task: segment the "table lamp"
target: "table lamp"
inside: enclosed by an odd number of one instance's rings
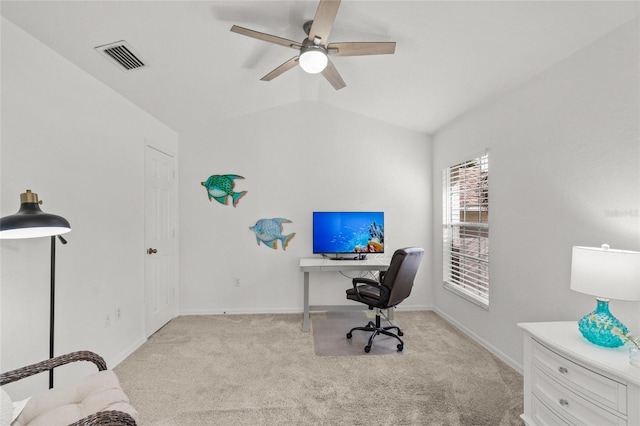
[[[20,194],[21,205],[19,210],[16,214],[0,218],[0,239],[23,239],[50,236],[51,240],[50,298],[50,327],[49,350],[50,359],[54,357],[55,279],[55,248],[56,236],[64,245],[67,241],[59,235],[72,231],[69,222],[63,217],[43,212],[39,206],[40,202],[36,194],[27,189],[25,193]],[[53,388],[53,368],[49,372],[49,388]]]
[[[609,299],[636,301],[640,300],[640,252],[611,249],[605,244],[600,248],[574,246],[572,251],[571,282],[570,286],[572,290],[591,295],[596,296],[597,304],[596,309],[579,320],[578,327],[582,335],[589,341],[597,345],[607,347],[616,347],[624,345],[624,341],[620,338],[619,333],[627,334],[628,328],[609,312]]]

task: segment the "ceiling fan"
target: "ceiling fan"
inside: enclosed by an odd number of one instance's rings
[[[231,31],[239,34],[298,50],[300,53],[276,68],[260,79],[264,81],[270,81],[299,64],[304,71],[312,74],[321,73],[337,91],[347,86],[328,56],[352,56],[390,54],[395,52],[395,42],[348,42],[328,43],[328,38],[334,23],[341,0],[320,0],[314,19],[303,24],[303,29],[308,36],[302,42],[298,42],[234,25],[232,26]]]

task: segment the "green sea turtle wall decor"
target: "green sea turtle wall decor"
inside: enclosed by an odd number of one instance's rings
[[[233,191],[235,184],[234,179],[244,179],[244,177],[238,175],[228,174],[226,175],[212,175],[205,181],[201,183],[207,190],[209,201],[214,199],[220,203],[226,205],[228,204],[229,197],[231,197],[233,207],[235,208],[241,198],[245,196],[249,191],[235,192]]]
[[[282,218],[274,218],[270,219],[259,219],[254,226],[248,228],[255,233],[258,246],[261,242],[273,249],[277,249],[277,240],[281,241],[283,250],[286,250],[289,243],[297,233],[291,233],[287,235],[283,235],[283,223],[292,223],[290,220]]]

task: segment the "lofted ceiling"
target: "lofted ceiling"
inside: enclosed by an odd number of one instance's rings
[[[290,103],[314,101],[425,134],[431,134],[466,111],[492,99],[530,79],[616,28],[640,15],[640,1],[388,1],[342,0],[329,42],[352,41],[396,41],[396,54],[390,55],[331,58],[348,86],[338,92],[320,75],[308,75],[297,67],[269,82],[259,81],[263,76],[296,54],[294,50],[231,33],[232,24],[298,41],[306,38],[301,25],[314,17],[318,1],[3,1],[0,6],[3,16],[180,133],[220,120],[233,118]],[[94,47],[125,39],[149,66],[125,73],[95,51]]]

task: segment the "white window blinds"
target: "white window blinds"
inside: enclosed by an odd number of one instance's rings
[[[443,277],[445,287],[482,306],[488,306],[489,302],[489,189],[488,184],[489,171],[488,152],[471,159],[443,170],[444,195],[443,230]]]

